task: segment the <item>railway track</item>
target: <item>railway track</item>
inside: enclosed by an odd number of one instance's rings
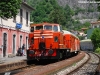
[[[69,68],[69,66],[73,65],[77,62],[78,62],[85,57],[85,53],[83,52],[80,53],[76,56],[68,59],[57,62],[46,65],[38,66],[35,67],[27,70],[25,70],[22,72],[20,72],[13,75],[34,75],[32,74],[37,75],[46,75],[50,74],[48,75],[52,74],[51,75],[55,74],[59,71],[65,68],[65,67]],[[86,60],[86,59],[85,58],[85,60]],[[62,75],[63,75],[63,74],[62,73]]]
[[[99,63],[96,71],[94,75],[100,75],[100,64]],[[99,58],[100,58],[100,54],[97,54]],[[100,59],[99,61],[100,63]]]
[[[96,73],[98,66],[100,62],[100,56],[99,56],[96,54],[92,52],[87,52],[90,57],[90,59],[82,66],[76,70],[75,70],[71,73],[69,74],[72,75],[100,75],[99,73]]]
[[[95,75],[100,75],[96,73],[95,73],[97,69],[98,65],[99,62],[100,64],[100,57],[95,54],[91,52],[86,53],[82,52],[80,53],[76,56],[68,59],[53,63],[44,65],[32,65],[22,68],[12,71],[5,72],[8,74],[6,75],[34,75],[32,74],[37,75],[92,75],[90,74],[94,75],[97,74]]]

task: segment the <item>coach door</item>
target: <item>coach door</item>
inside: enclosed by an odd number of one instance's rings
[[[3,35],[3,57],[7,56],[6,55],[7,45],[7,34],[5,32]]]

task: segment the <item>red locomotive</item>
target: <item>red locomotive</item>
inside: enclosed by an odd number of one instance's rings
[[[51,23],[41,23],[39,24],[31,24],[31,32],[29,34],[29,49],[27,51],[27,58],[28,60],[41,59],[59,59],[67,57],[71,55],[72,54],[77,54],[79,52],[80,48],[80,41],[78,37],[77,37],[73,34],[67,31],[61,29],[60,25],[59,24]]]

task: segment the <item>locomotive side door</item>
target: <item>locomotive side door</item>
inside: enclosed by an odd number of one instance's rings
[[[64,47],[63,35],[62,27],[60,25],[60,29],[59,27],[60,31],[60,35],[59,40],[59,48],[61,49],[65,48]]]
[[[64,48],[63,37],[63,33],[61,31],[60,36],[60,41],[59,45],[60,49],[63,49]]]

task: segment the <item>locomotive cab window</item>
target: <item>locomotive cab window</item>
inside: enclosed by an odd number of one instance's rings
[[[43,26],[36,26],[36,30],[39,30],[43,29]]]
[[[62,31],[62,26],[60,26],[60,31]]]
[[[53,28],[53,31],[58,31],[58,26],[55,25]]]
[[[60,32],[64,33],[62,29],[62,26],[60,26]]]
[[[31,27],[31,32],[33,32],[34,31],[34,27]]]
[[[50,25],[45,25],[44,28],[46,30],[52,30],[52,26]]]

